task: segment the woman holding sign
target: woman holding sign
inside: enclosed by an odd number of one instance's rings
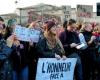
[[[29,45],[28,47],[28,42],[18,40],[18,39],[15,33],[14,32],[16,27],[16,23],[14,22],[12,21],[14,20],[10,20],[9,22],[8,20],[8,31],[7,35],[8,33],[7,37],[13,34],[14,34],[14,42],[13,47],[14,47],[12,52],[11,57],[13,68],[13,79],[11,80],[28,80],[28,49]]]
[[[4,21],[0,16],[0,80],[12,80],[12,61],[10,60],[10,56],[13,49],[13,46],[12,46],[14,42],[13,36],[9,36],[11,37],[7,38],[7,42],[4,38],[4,31],[5,27],[2,25],[4,25]]]
[[[61,43],[59,39],[57,37],[54,31],[55,29],[54,25],[56,24],[52,21],[47,21],[45,26],[44,37],[45,38],[43,38],[39,41],[37,45],[38,57],[41,58],[54,58],[61,59],[62,56],[64,59],[66,58],[64,53],[65,53]]]
[[[29,43],[29,52],[28,53],[29,57],[29,61],[28,65],[29,69],[29,80],[35,80],[36,73],[37,63],[37,51],[36,47],[38,40],[37,42],[33,42],[32,38],[31,41]],[[37,21],[33,21],[28,28],[31,30],[36,30],[41,32],[41,31],[40,27],[37,27],[38,22]],[[32,37],[33,37],[33,36],[32,35]]]

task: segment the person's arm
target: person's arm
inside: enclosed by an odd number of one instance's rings
[[[77,48],[80,46],[79,50],[80,48],[83,49],[87,48],[87,43],[85,39],[83,34],[81,33],[79,33],[79,35],[80,45],[77,46]]]
[[[81,32],[79,35],[80,43],[82,43],[87,44],[85,40],[84,36]]]
[[[12,51],[12,49],[10,47],[6,46],[4,46],[2,50],[1,52],[0,50],[0,60],[4,60],[8,58],[10,55]]]
[[[62,44],[60,40],[58,38],[58,43],[61,49],[61,54],[64,55],[65,55],[65,51]]]
[[[61,47],[61,55],[63,56],[60,56],[64,59],[66,59],[65,51],[62,44],[60,40],[58,39],[59,46]]]
[[[95,36],[91,36],[91,38],[89,42],[88,40],[88,45],[91,45],[94,41],[96,38]]]
[[[70,47],[69,43],[68,45],[67,42],[66,37],[67,37],[65,32],[62,32],[59,36],[59,38],[63,46],[64,50],[71,48]]]

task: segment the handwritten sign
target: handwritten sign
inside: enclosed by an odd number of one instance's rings
[[[91,5],[77,5],[77,16],[80,17],[91,18],[92,16],[93,10],[93,6]]]
[[[71,6],[65,6],[67,5],[63,6],[62,5],[63,16],[63,20],[64,20],[68,19],[67,20],[69,19],[71,15],[70,16],[71,12]]]
[[[29,41],[38,42],[40,35],[40,31],[33,29],[31,29],[19,26],[16,26],[15,31],[15,33],[18,39],[22,41]]]
[[[30,37],[31,40],[35,42],[39,42],[38,41],[40,37],[40,31],[34,29],[30,29],[29,31]]]
[[[74,70],[76,63],[77,59],[75,58],[68,58],[65,60],[60,59],[62,60],[58,60],[54,58],[40,58],[38,62],[37,71],[36,80],[73,80]]]

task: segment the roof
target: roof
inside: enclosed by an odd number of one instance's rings
[[[43,9],[46,10],[59,9],[59,7],[47,4],[39,3],[41,4],[31,6],[20,8],[16,8],[19,9],[23,10],[30,9],[39,10]]]
[[[1,16],[19,16],[15,13],[7,13],[9,14],[4,14],[0,15]]]

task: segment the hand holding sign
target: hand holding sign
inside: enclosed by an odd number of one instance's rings
[[[19,46],[20,44],[20,43],[17,38],[15,34],[11,35],[9,38],[8,36],[7,42],[7,46],[12,47],[12,45]]]
[[[29,44],[31,46],[33,46],[33,42],[31,38]]]
[[[68,58],[64,55],[62,56],[63,60],[66,60]]]
[[[61,58],[60,55],[55,54],[55,58],[58,60],[62,59]]]
[[[12,35],[9,37],[8,38],[6,42],[8,47],[12,47],[12,46],[14,42],[14,36]]]
[[[15,42],[14,40],[14,44],[17,48],[20,44],[20,41],[16,40]]]

